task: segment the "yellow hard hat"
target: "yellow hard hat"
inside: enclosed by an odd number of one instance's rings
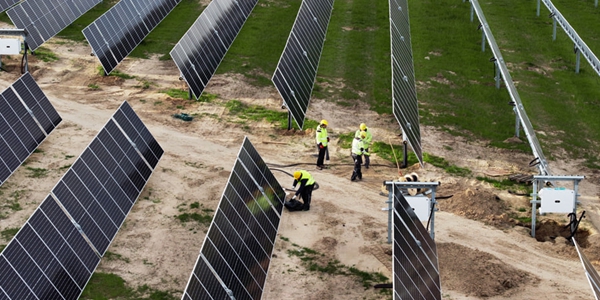
[[[366,134],[367,133],[363,132],[360,134],[360,136],[362,139],[366,138]]]
[[[293,174],[294,179],[297,180],[301,177],[301,172],[299,171],[295,171]]]
[[[327,120],[323,119],[323,121],[322,119],[320,124],[327,126],[328,126],[328,124]]]
[[[364,131],[364,129],[365,131],[367,127],[365,123],[361,123],[360,126],[360,130]]]

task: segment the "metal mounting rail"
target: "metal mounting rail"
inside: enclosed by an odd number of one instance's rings
[[[549,10],[554,21],[558,23],[563,29],[566,34],[570,37],[574,44],[575,50],[577,54],[577,63],[576,72],[579,73],[579,54],[581,53],[590,64],[597,74],[600,75],[600,61],[583,40],[579,36],[573,28],[553,4],[550,0],[538,0],[537,12],[537,16],[541,15],[540,14],[540,1],[542,1]],[[556,35],[554,31],[553,36],[555,40]]]
[[[481,27],[496,60],[496,64],[505,83],[511,98],[515,105],[515,112],[517,113],[534,155],[539,161],[538,168],[541,175],[551,175],[546,158],[544,156],[539,141],[536,136],[532,125],[526,113],[520,97],[507,68],[499,48],[477,0],[470,0],[471,3],[481,24]]]

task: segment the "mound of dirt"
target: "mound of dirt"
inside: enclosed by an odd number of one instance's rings
[[[438,243],[437,248],[438,252],[440,276],[443,289],[455,290],[464,293],[468,296],[483,297],[490,297],[500,295],[508,294],[520,286],[525,286],[538,283],[539,279],[533,274],[520,270],[514,268],[501,261],[491,254],[453,243]]]
[[[440,210],[455,213],[453,214],[464,216],[470,219],[482,221],[486,224],[495,226],[499,228],[506,228],[510,227],[515,223],[507,216],[508,207],[504,201],[491,191],[478,188],[466,188],[468,189],[458,191],[449,199],[440,200],[438,203]]]

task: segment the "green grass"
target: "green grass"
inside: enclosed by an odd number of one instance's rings
[[[27,170],[31,173],[27,176],[33,178],[39,178],[46,177],[48,174],[48,170],[43,168],[39,168],[27,167]]]
[[[91,90],[99,90],[100,88],[97,84],[91,83],[93,84],[89,84],[88,87]]]
[[[516,190],[528,194],[532,192],[532,187],[522,184],[517,183],[508,179],[506,179],[498,180],[486,177],[478,176],[477,175],[476,179],[485,182],[489,183],[493,186],[498,189],[505,190]]]
[[[224,105],[228,110],[230,115],[234,115],[243,120],[255,121],[262,121],[264,120],[268,122],[277,124],[279,129],[287,129],[288,123],[288,113],[286,112],[270,110],[258,105],[247,105],[238,100],[230,100]],[[305,119],[303,128],[316,128],[319,123],[317,121],[310,119]],[[297,124],[292,122],[294,128],[298,129]]]
[[[35,56],[36,58],[45,62],[52,62],[57,61],[60,59],[59,58],[55,53],[48,49],[44,47],[39,47],[35,52]]]
[[[120,254],[108,251],[104,254],[104,259],[105,259],[109,261],[120,260],[125,262],[128,263],[130,262],[129,258],[124,257]]]
[[[20,229],[21,228],[7,228],[1,231],[0,230],[0,235],[4,240],[9,241],[13,238]]]
[[[80,299],[99,300],[117,299],[122,300],[134,299],[169,300],[173,300],[177,299],[171,292],[155,290],[145,285],[139,287],[135,289],[127,286],[125,281],[117,275],[108,273],[95,272],[85,288]]]
[[[189,93],[187,90],[185,91],[178,89],[169,89],[167,90],[161,90],[160,92],[168,95],[169,96],[173,98],[184,99],[188,99],[189,97]]]

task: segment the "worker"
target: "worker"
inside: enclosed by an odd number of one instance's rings
[[[368,130],[368,128],[365,123],[361,123],[359,127],[359,130],[356,131],[355,136],[355,137],[359,137],[362,132],[366,133],[366,137],[363,139],[364,149],[363,153],[364,159],[364,165],[366,169],[369,169],[370,163],[370,155],[369,148],[372,142],[372,135],[371,131]]]
[[[317,164],[317,169],[322,170],[324,166],[324,160],[328,145],[329,139],[327,131],[328,122],[323,119],[317,127],[316,132],[316,143],[319,149],[317,161],[316,166]]]
[[[303,202],[302,211],[309,211],[310,207],[312,192],[314,187],[315,181],[311,174],[304,170],[298,170],[293,173],[294,180],[293,185],[294,189],[299,182],[300,186],[291,200],[296,200],[296,198],[299,194],[301,197]]]
[[[354,169],[351,177],[351,181],[355,181],[357,177],[359,181],[362,180],[361,163],[362,165],[362,157],[364,150],[364,146],[363,141],[366,137],[366,133],[362,132],[359,137],[355,137],[352,142],[352,157],[354,161]]]

